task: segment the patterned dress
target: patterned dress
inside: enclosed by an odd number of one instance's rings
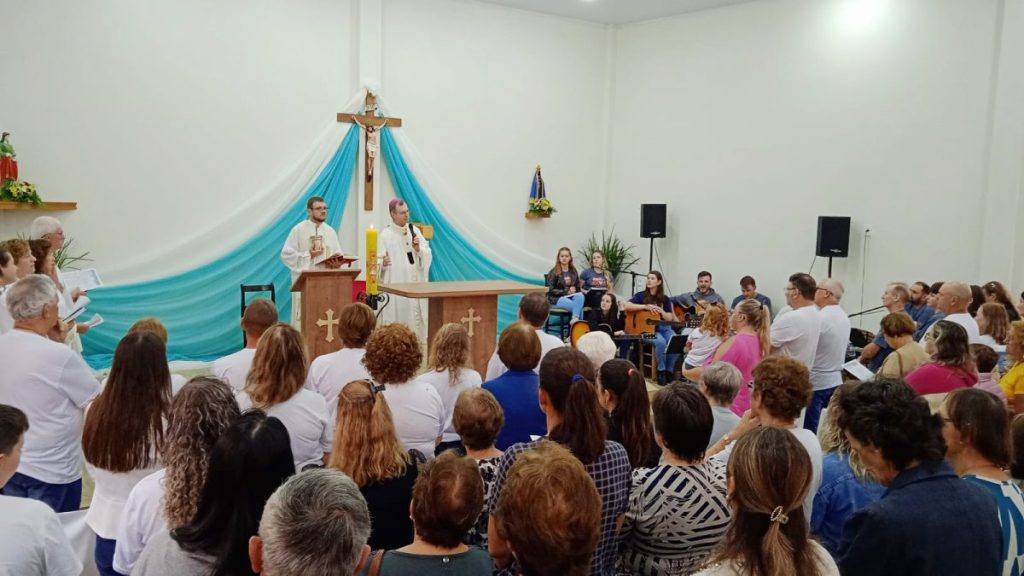
[[[619,574],[663,575],[689,574],[702,565],[726,532],[732,515],[726,497],[726,464],[717,460],[708,460],[699,464],[688,466],[663,465],[635,470],[629,505],[623,528],[623,551],[619,568]]]
[[[488,525],[488,519],[492,509],[491,504],[498,499],[492,497],[500,455],[493,458],[478,460],[477,464],[484,484],[484,505],[476,522],[466,535],[463,541],[467,545],[480,547],[486,550],[488,543],[487,529]]]
[[[963,479],[985,489],[991,493],[997,505],[1002,536],[1002,545],[1004,562],[1003,574],[1007,576],[1019,576],[1024,575],[1024,494],[1018,486],[1012,480],[1000,481],[974,475],[965,475]]]

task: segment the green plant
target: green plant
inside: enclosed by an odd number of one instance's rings
[[[75,239],[67,237],[62,246],[54,252],[54,256],[57,267],[62,270],[78,270],[77,264],[81,262],[90,262],[93,260],[87,256],[91,253],[87,251],[78,255],[71,254],[70,249]]]
[[[619,272],[627,270],[640,260],[632,253],[636,247],[631,244],[627,246],[616,234],[613,227],[608,233],[602,231],[600,241],[593,233],[579,253],[583,261],[589,265],[593,252],[599,251],[604,255],[608,269],[612,275],[612,283]]]

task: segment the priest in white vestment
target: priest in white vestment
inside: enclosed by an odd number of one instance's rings
[[[423,236],[421,230],[410,224],[409,206],[399,199],[394,199],[389,204],[389,210],[392,222],[381,231],[379,251],[383,253],[383,267],[380,281],[386,284],[429,281],[429,271],[432,260],[432,255],[429,243]],[[422,346],[426,344],[427,332],[427,299],[409,299],[390,294],[390,301],[381,313],[384,323],[401,322],[410,327],[416,334]]]
[[[314,262],[319,258],[341,253],[340,246],[336,231],[326,223],[327,211],[328,207],[323,198],[314,195],[307,202],[308,219],[293,227],[281,251],[281,260],[290,270],[293,284],[303,271],[315,268]],[[301,330],[301,308],[300,293],[292,292],[292,325]],[[341,265],[327,262],[325,267],[336,268]]]

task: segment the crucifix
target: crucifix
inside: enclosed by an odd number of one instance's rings
[[[376,115],[377,111],[376,97],[369,90],[366,95],[364,113],[360,115],[348,113],[337,113],[337,122],[355,123],[363,130],[365,157],[364,206],[365,211],[373,211],[373,198],[374,164],[380,152],[380,131],[385,127],[402,127],[402,120],[398,118],[393,118]]]

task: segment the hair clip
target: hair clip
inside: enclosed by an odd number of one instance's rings
[[[788,524],[788,516],[783,511],[782,506],[777,506],[772,512],[770,516],[770,522],[774,523],[777,522],[781,524]]]
[[[372,381],[368,381],[368,386],[371,393],[371,396],[375,398],[377,394],[382,392],[385,390],[385,386],[382,384],[379,385]]]
[[[585,378],[582,374],[578,373],[574,374],[571,381],[574,385],[578,380],[584,380]]]
[[[636,374],[636,370],[633,368],[629,368],[627,374],[630,377],[634,376]]]

